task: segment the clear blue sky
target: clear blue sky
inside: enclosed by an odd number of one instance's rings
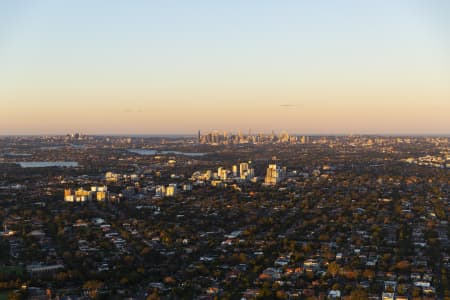
[[[243,130],[251,127],[255,131],[285,130],[302,133],[450,133],[450,1],[387,1],[260,1],[87,1],[0,1],[0,134],[31,133],[63,133],[77,131],[89,133],[191,133],[198,129]]]

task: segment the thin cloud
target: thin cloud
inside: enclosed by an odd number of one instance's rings
[[[292,108],[296,106],[293,104],[281,104],[280,107],[287,108]]]

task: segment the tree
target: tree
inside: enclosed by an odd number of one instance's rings
[[[277,290],[276,293],[276,298],[279,299],[287,299],[287,294],[283,291],[281,290]]]
[[[152,294],[148,295],[146,299],[147,300],[159,300],[160,298],[157,291],[153,291]]]
[[[364,290],[360,289],[356,289],[352,291],[350,295],[350,300],[363,300],[368,298],[367,292]]]
[[[8,293],[7,298],[9,300],[19,300],[23,299],[23,298],[21,294],[14,291]]]
[[[340,265],[335,262],[334,261],[332,262],[328,265],[328,272],[334,277],[336,276],[339,271]]]
[[[83,288],[87,290],[88,290],[89,296],[92,298],[96,298],[98,293],[98,290],[102,288],[104,284],[103,283],[103,282],[96,280],[89,280],[83,284]]]
[[[365,269],[363,272],[363,277],[367,278],[368,280],[372,280],[375,276],[375,272],[373,270],[369,269]]]
[[[410,263],[406,260],[403,260],[401,261],[396,264],[396,268],[402,271],[403,271],[409,268],[410,267]]]

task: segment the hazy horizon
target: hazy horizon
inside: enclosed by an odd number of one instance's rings
[[[214,130],[222,131],[283,132],[311,135],[450,135],[450,2],[442,0],[418,1],[379,1],[375,3],[348,0],[331,2],[325,1],[186,1],[159,2],[147,1],[120,2],[110,1],[13,1],[0,3],[0,135],[58,135],[75,132],[93,135],[192,134]]]
[[[53,137],[60,137],[78,133],[84,136],[111,137],[131,137],[135,138],[142,137],[144,138],[149,137],[168,137],[172,138],[181,137],[185,138],[190,137],[197,138],[198,132],[194,133],[174,133],[160,134],[156,133],[152,134],[147,134],[143,133],[141,134],[103,133],[98,133],[88,134],[81,132],[74,132],[70,133],[53,133],[19,134],[0,134],[0,137],[42,137],[46,136]],[[291,136],[329,137],[363,136],[396,137],[450,137],[450,133],[446,134],[438,134],[430,133],[432,134],[401,133],[342,133],[329,134],[325,133],[321,134],[315,133],[309,133],[287,132]],[[267,135],[271,134],[272,132],[251,132],[252,135],[262,134]],[[201,131],[201,134],[207,134],[211,131]],[[237,134],[238,132],[225,131],[230,134]],[[287,131],[281,131],[279,132],[274,132],[277,135]],[[223,131],[212,130],[221,133],[223,133]],[[244,137],[248,135],[248,133],[243,133]]]

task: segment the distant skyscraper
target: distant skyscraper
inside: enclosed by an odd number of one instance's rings
[[[249,163],[240,163],[239,168],[240,173],[239,175],[241,179],[246,180],[252,179],[254,176],[254,169],[250,167]]]
[[[165,196],[166,192],[166,190],[164,186],[162,185],[155,187],[155,196],[161,198]]]
[[[233,165],[232,167],[232,171],[233,177],[237,177],[238,175],[238,169],[237,165]]]
[[[281,181],[283,174],[282,170],[275,164],[269,164],[269,165],[266,172],[265,183],[267,184],[274,185]]]
[[[175,196],[175,195],[177,192],[177,188],[176,184],[169,184],[166,189],[165,194],[166,197],[171,197]]]
[[[227,178],[227,170],[222,167],[219,167],[218,170],[217,175],[218,173],[218,177],[222,180],[226,180]]]
[[[245,177],[249,169],[249,164],[247,163],[240,163],[239,168],[240,166],[240,168],[239,172],[240,170],[239,176],[240,174],[241,179],[245,179]]]

